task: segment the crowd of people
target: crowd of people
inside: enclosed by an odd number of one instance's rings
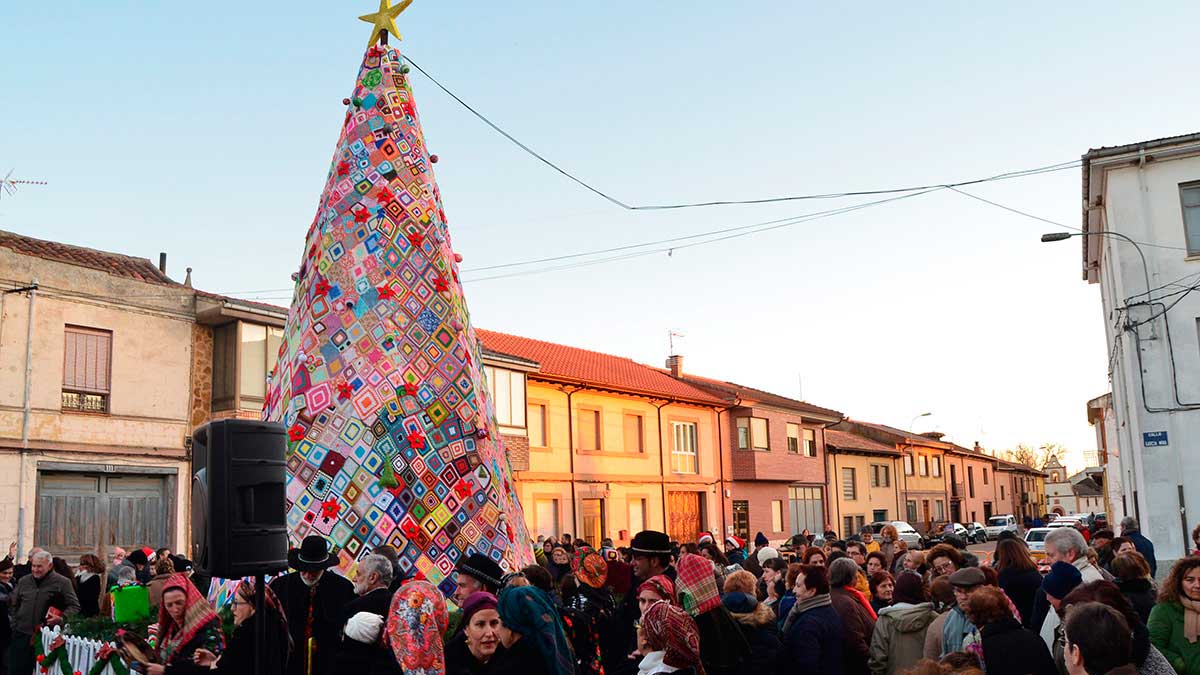
[[[0,636],[8,642],[4,674],[29,675],[34,671],[31,637],[40,625],[57,625],[70,617],[134,611],[144,603],[158,618],[151,630],[155,662],[143,669],[151,675],[207,673],[281,675],[635,675],[893,674],[1082,675],[1200,673],[1200,556],[1181,558],[1161,585],[1154,583],[1154,560],[1140,552],[1146,541],[1132,518],[1124,520],[1120,538],[1107,530],[1056,529],[1044,540],[1049,569],[1043,576],[1024,542],[1011,533],[1003,534],[992,559],[983,564],[953,538],[926,551],[908,550],[893,528],[869,529],[840,540],[831,530],[798,538],[785,558],[760,532],[751,545],[732,535],[720,543],[709,533],[683,545],[656,531],[640,531],[625,548],[564,537],[538,540],[535,564],[506,574],[495,560],[473,552],[457,563],[451,598],[419,574],[406,575],[395,550],[383,545],[360,559],[348,578],[331,569],[339,563],[324,539],[311,535],[289,553],[290,571],[267,584],[263,612],[256,612],[254,582],[238,583],[231,604],[235,628],[227,635],[188,561],[165,550],[118,551],[110,568],[94,556],[83,556],[76,571],[47,552],[35,549],[24,564],[0,560]],[[264,623],[265,644],[255,661],[255,628]]]

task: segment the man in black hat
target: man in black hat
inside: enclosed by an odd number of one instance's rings
[[[355,597],[353,583],[336,573],[325,571],[338,563],[337,558],[329,552],[327,543],[321,536],[311,535],[304,539],[299,549],[290,549],[288,555],[289,568],[296,570],[271,581],[270,588],[278,598],[286,615],[294,647],[288,662],[287,675],[331,675],[337,671],[335,666],[346,607]]]
[[[499,564],[486,556],[479,553],[473,553],[459,561],[456,567],[457,577],[457,586],[453,599],[458,606],[462,607],[467,597],[474,592],[482,591],[497,595],[502,585],[502,578],[504,574]]]
[[[614,624],[616,628],[625,632],[626,654],[637,650],[636,624],[640,617],[640,610],[637,598],[637,588],[644,582],[655,576],[662,575],[669,578],[674,582],[676,578],[676,571],[672,563],[673,550],[670,538],[667,534],[658,531],[646,530],[637,533],[632,539],[630,549],[632,553],[634,580],[630,591],[622,602],[618,610],[619,621]],[[616,675],[622,675],[638,672],[637,661],[628,660],[610,665],[606,663],[605,672]]]

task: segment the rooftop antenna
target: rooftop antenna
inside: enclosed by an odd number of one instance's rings
[[[674,340],[677,337],[687,337],[684,333],[674,330],[669,330],[669,355],[675,355]]]
[[[48,185],[46,181],[29,180],[21,179],[13,179],[12,176],[14,170],[9,171],[2,180],[0,178],[0,199],[4,194],[13,195],[15,194],[18,186],[23,185]]]

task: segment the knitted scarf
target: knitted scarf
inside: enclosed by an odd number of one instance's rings
[[[876,612],[863,593],[853,586],[845,586],[843,590],[844,590],[861,605],[864,607],[873,620],[878,618]]]
[[[1181,595],[1179,601],[1184,610],[1184,634],[1187,641],[1191,644],[1195,644],[1200,636],[1200,601],[1192,600]]]
[[[783,627],[783,632],[787,633],[793,623],[804,613],[812,609],[825,606],[829,606],[832,604],[829,594],[824,593],[802,600],[797,600],[788,614]]]

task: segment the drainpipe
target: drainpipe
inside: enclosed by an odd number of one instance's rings
[[[831,493],[829,501],[834,507],[836,514],[835,518],[830,525],[840,526],[841,519],[840,506],[840,496],[842,493],[835,488],[838,487],[830,483],[829,490]],[[836,454],[829,451],[828,446],[826,446],[826,456],[832,459],[834,475],[837,475],[837,469]],[[848,533],[843,536],[848,537]]]
[[[575,464],[575,450],[573,428],[574,413],[572,403],[572,397],[576,390],[573,388],[569,389],[559,389],[567,395],[568,421],[568,450],[571,496],[572,518],[572,533],[579,534],[578,521],[578,507],[576,495]]]
[[[663,532],[667,532],[667,511],[668,503],[667,499],[666,480],[667,475],[665,465],[662,420],[662,408],[669,404],[669,401],[665,401],[660,404],[651,402],[656,407],[657,415],[657,424],[658,446],[660,462],[660,485],[663,515]]]
[[[25,550],[24,530],[26,518],[26,511],[24,499],[25,491],[25,462],[28,451],[29,428],[31,417],[32,350],[33,326],[36,295],[39,286],[35,277],[29,286],[4,291],[3,296],[13,293],[29,292],[29,300],[27,322],[22,428],[21,439],[22,443],[19,458],[18,491],[18,531],[17,535],[18,555]],[[0,317],[2,317],[2,305],[0,305]]]
[[[713,408],[716,412],[717,422],[718,443],[717,454],[719,469],[719,478],[720,482],[719,486],[720,512],[722,539],[728,536],[726,530],[725,505],[726,503],[725,490],[724,458],[725,454],[722,448],[722,441],[721,408]]]

